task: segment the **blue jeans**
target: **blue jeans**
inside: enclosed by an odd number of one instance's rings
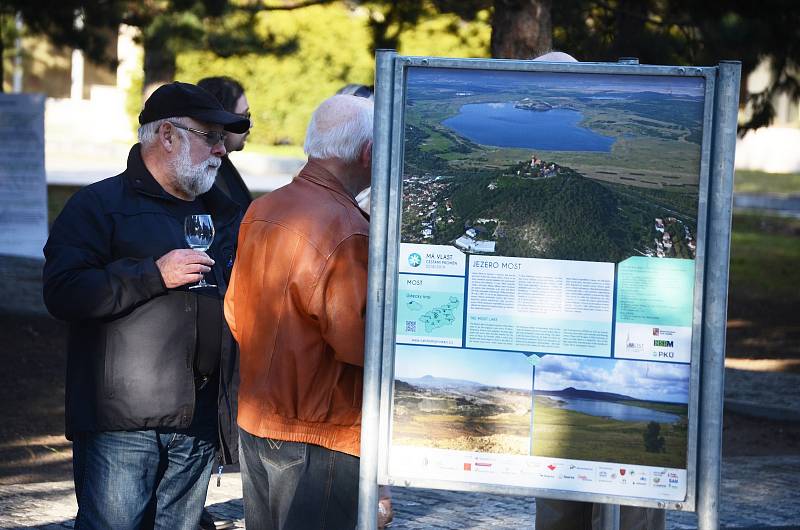
[[[134,530],[151,528],[197,530],[202,509],[204,505],[215,452],[216,432],[214,423],[199,430],[191,428],[187,431],[167,432],[153,430],[93,432],[76,433],[73,440],[73,469],[76,494],[79,509],[75,529]]]
[[[355,528],[357,517],[359,474],[359,458],[312,444],[285,441],[256,437],[240,428],[240,463],[243,486],[246,528],[250,530],[342,530]]]

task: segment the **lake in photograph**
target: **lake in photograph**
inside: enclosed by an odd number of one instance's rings
[[[675,423],[681,419],[679,415],[658,411],[646,408],[605,401],[573,398],[552,397],[559,402],[559,407],[570,410],[594,416],[605,417],[627,422],[647,422],[654,421],[658,423]]]
[[[459,134],[478,144],[502,147],[526,148],[556,151],[582,151],[609,152],[616,138],[599,134],[578,125],[583,116],[579,111],[564,109],[555,109],[543,111],[516,108],[513,102],[508,103],[488,103],[463,105],[460,109],[459,114],[442,122],[446,126],[454,130]]]

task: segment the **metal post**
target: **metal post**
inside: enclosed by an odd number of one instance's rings
[[[22,38],[23,22],[21,12],[17,12],[15,16],[15,26],[17,34],[15,40],[15,52],[13,76],[12,91],[15,93],[22,93],[23,87],[23,67],[22,58],[23,60]]]
[[[84,78],[85,63],[83,51],[80,49],[75,49],[72,51],[71,74],[71,82],[70,97],[74,100],[79,100],[83,99]],[[74,27],[78,32],[84,29],[84,19],[83,14],[79,12],[74,19]]]
[[[534,455],[534,429],[535,395],[535,364],[532,367],[531,392],[531,408],[530,412],[529,433],[530,444],[529,445],[529,455],[532,456]]]
[[[723,410],[724,367],[731,214],[732,210],[732,191],[741,63],[737,61],[720,62],[717,76],[712,137],[711,168],[709,188],[709,217],[707,237],[702,345],[697,476],[698,496],[697,500],[698,530],[719,529],[718,505],[721,473],[721,445]]]
[[[601,530],[620,530],[620,506],[615,504],[601,504],[599,507],[601,511],[601,515],[600,524]]]
[[[376,54],[376,69],[373,161],[372,166],[369,270],[363,391],[359,488],[358,530],[371,530],[377,527],[378,489],[377,483],[380,393],[386,268],[386,256],[391,145],[393,60],[396,53],[392,50],[378,50]]]

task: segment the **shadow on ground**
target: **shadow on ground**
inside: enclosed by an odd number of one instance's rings
[[[66,363],[66,324],[45,316],[25,316],[1,314],[3,324],[0,328],[0,366],[5,367],[0,372],[0,406],[3,410],[3,420],[0,424],[0,484],[14,484],[71,479],[71,444],[64,438],[64,378]]]

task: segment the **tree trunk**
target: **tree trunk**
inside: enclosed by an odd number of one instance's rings
[[[552,0],[495,0],[491,39],[491,53],[494,58],[530,59],[549,51],[552,46],[552,33],[551,12]]]
[[[149,40],[145,39],[143,43],[144,53],[144,70],[143,93],[146,99],[156,88],[162,85],[173,81],[176,73],[176,57],[174,52],[162,41]]]

